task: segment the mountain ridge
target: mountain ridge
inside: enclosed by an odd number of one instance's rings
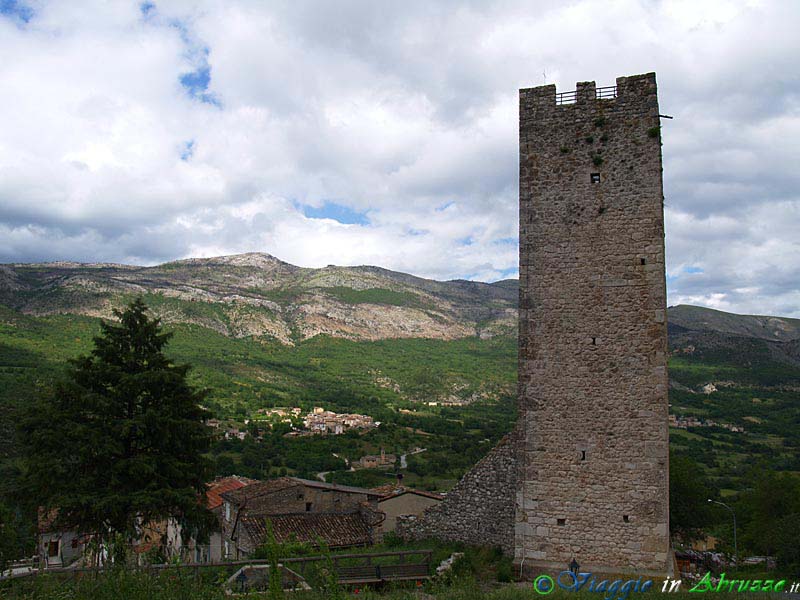
[[[181,259],[151,266],[66,261],[0,264],[0,303],[28,315],[71,314],[109,318],[118,307],[136,296],[142,296],[165,323],[187,323],[206,327],[230,337],[272,337],[287,345],[322,334],[356,340],[411,338],[453,339],[517,334],[518,279],[506,279],[489,283],[458,279],[439,281],[371,265],[310,268],[296,266],[267,253],[255,252],[214,257]],[[800,319],[760,315],[741,315],[698,306],[680,305],[669,307],[668,318],[671,340],[678,342],[705,332],[718,337],[753,338],[769,342],[788,343],[800,340]]]
[[[413,337],[452,339],[474,336],[491,337],[516,327],[516,287],[458,280],[444,283],[374,266],[301,268],[261,252],[218,257],[182,259],[148,267],[102,263],[87,264],[70,262],[40,263],[17,263],[0,265],[0,302],[23,313],[39,316],[64,313],[106,318],[133,296],[142,296],[165,323],[194,323],[234,337],[269,336],[288,344],[322,334],[358,340],[371,340]]]

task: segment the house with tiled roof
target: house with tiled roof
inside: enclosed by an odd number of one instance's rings
[[[397,517],[401,515],[418,515],[428,508],[438,504],[444,499],[444,495],[427,491],[414,489],[393,483],[371,489],[381,495],[378,501],[378,507],[386,516],[377,533],[381,536],[386,533],[395,530]]]
[[[55,526],[58,511],[54,509],[47,511],[39,507],[38,514],[37,530],[38,536],[38,553],[41,563],[45,568],[52,567],[63,567],[70,566],[81,558],[86,550],[91,537],[80,532],[63,529]]]
[[[138,536],[131,544],[131,551],[137,562],[143,561],[148,552],[158,550],[167,558],[178,557],[187,562],[217,562],[222,560],[223,548],[222,534],[218,531],[211,533],[208,544],[198,544],[193,538],[185,537],[181,527],[173,517],[158,520],[142,525]],[[45,567],[58,567],[81,564],[77,561],[93,563],[93,559],[88,554],[93,536],[70,530],[64,530],[55,526],[57,510],[44,511],[40,508],[38,521],[39,553],[40,559]],[[222,494],[235,491],[258,481],[238,476],[230,476],[216,479],[208,484],[205,498],[197,499],[205,501],[207,508],[216,514],[220,522],[224,504]]]
[[[240,525],[242,530],[237,542],[237,548],[240,556],[244,557],[252,553],[258,547],[268,543],[268,521],[272,526],[274,538],[277,543],[299,542],[317,546],[321,540],[331,549],[367,546],[374,543],[376,527],[384,520],[382,514],[363,506],[346,512],[325,513],[261,514],[248,513],[242,517]]]
[[[247,486],[258,483],[258,481],[244,477],[234,475],[218,478],[207,484],[207,490],[205,498],[207,508],[215,514],[220,524],[224,505],[223,494],[241,489]],[[223,557],[223,540],[221,531],[217,531],[210,534],[208,544],[202,545],[191,539],[185,540],[181,553],[183,559],[192,562],[220,562]]]
[[[368,489],[290,477],[258,482],[220,494],[223,501],[220,517],[224,558],[238,559],[247,556],[266,541],[266,519],[272,520],[277,541],[292,539],[314,543],[321,537],[330,547],[358,546],[373,543],[373,530],[384,520],[378,509],[379,493]]]

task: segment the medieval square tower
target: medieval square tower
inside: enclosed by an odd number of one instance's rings
[[[578,83],[576,91],[557,94],[555,85],[520,90],[519,124],[520,164],[520,278],[519,379],[520,441],[517,450],[517,485],[513,528],[515,563],[524,570],[563,570],[574,557],[583,571],[664,574],[669,572],[667,342],[662,169],[659,114],[655,73],[617,78],[615,87],[597,88],[594,82]]]

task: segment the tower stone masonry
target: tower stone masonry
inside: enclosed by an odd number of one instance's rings
[[[519,129],[520,159],[520,211],[519,440],[516,460],[517,476],[513,534],[515,563],[525,572],[561,570],[575,557],[584,571],[666,574],[670,569],[668,509],[668,406],[666,301],[662,169],[659,114],[655,73],[617,78],[615,87],[597,89],[594,82],[579,83],[575,92],[557,95],[555,85],[520,90]]]

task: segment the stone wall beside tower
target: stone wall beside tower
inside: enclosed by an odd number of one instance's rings
[[[579,83],[574,94],[556,94],[555,85],[520,90],[520,253],[519,410],[523,434],[517,457],[519,473],[515,506],[514,544],[516,564],[526,571],[563,570],[574,556],[584,571],[662,574],[669,572],[667,346],[663,200],[659,113],[654,73],[616,79],[616,88],[596,88],[594,82]]]

